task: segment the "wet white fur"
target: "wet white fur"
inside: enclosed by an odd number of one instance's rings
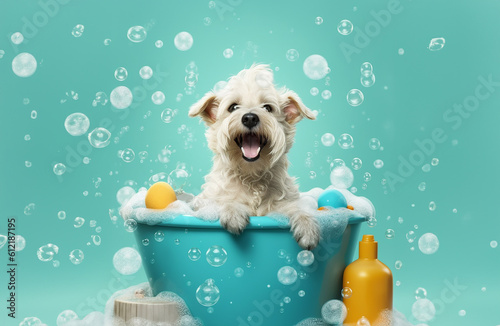
[[[189,116],[201,116],[208,126],[206,133],[209,148],[214,152],[213,165],[211,171],[205,178],[206,183],[202,186],[203,191],[193,202],[194,207],[201,207],[207,201],[216,202],[220,208],[220,222],[229,232],[240,234],[249,222],[249,216],[263,216],[273,211],[289,217],[294,236],[301,247],[308,249],[315,248],[319,241],[320,233],[316,219],[304,211],[299,204],[299,192],[294,178],[290,177],[287,171],[289,162],[286,155],[292,146],[295,134],[295,124],[304,117],[315,119],[313,113],[306,107],[295,93],[285,88],[276,89],[273,82],[273,74],[267,65],[254,65],[230,78],[225,88],[217,92],[209,92],[190,108]],[[252,130],[267,138],[268,142],[260,152],[260,158],[254,162],[248,162],[243,159],[241,150],[233,139],[237,136],[249,130],[240,122],[244,113],[253,113],[258,115],[260,123]],[[238,103],[238,109],[230,113],[227,109],[233,103]],[[273,111],[269,112],[264,108],[265,104],[271,105]]]

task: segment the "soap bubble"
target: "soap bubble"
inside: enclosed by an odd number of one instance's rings
[[[20,53],[13,59],[12,64],[12,69],[15,74],[20,77],[28,77],[34,74],[37,68],[37,62],[35,58],[32,54],[28,53]]]
[[[153,74],[153,71],[151,67],[147,66],[143,66],[140,70],[139,73],[141,78],[146,80],[151,78]]]
[[[37,252],[37,255],[40,261],[49,261],[53,259],[56,254],[57,254],[59,249],[56,245],[50,243],[48,244],[40,247]]]
[[[161,114],[161,120],[166,123],[170,123],[175,115],[175,111],[169,108],[168,108],[164,110],[163,110]]]
[[[415,293],[415,297],[417,300],[420,299],[425,299],[427,296],[427,292],[425,288],[420,287],[416,289]]]
[[[277,274],[278,280],[281,284],[286,285],[290,285],[296,282],[298,274],[294,268],[289,266],[285,266],[280,268]]]
[[[127,78],[128,74],[127,69],[123,67],[120,67],[116,69],[114,75],[117,81],[123,81]]]
[[[28,318],[24,318],[20,323],[19,326],[47,326],[47,325],[42,323],[42,322],[39,318],[33,317],[26,317]]]
[[[87,132],[88,129],[90,125],[90,121],[86,115],[82,113],[73,113],[68,116],[65,120],[64,126],[68,133],[73,136],[80,136]]]
[[[84,25],[78,24],[72,29],[72,35],[75,37],[81,37],[84,31]]]
[[[112,90],[112,91],[110,95],[110,101],[113,106],[118,109],[124,109],[129,107],[132,103],[133,97],[132,93],[128,87],[124,86],[119,86]]]
[[[340,34],[345,35],[349,35],[353,30],[353,24],[348,20],[342,20],[338,25],[337,29]]]
[[[243,276],[244,275],[244,271],[243,268],[239,267],[237,267],[234,271],[234,275],[239,278]]]
[[[24,38],[23,34],[19,32],[16,32],[11,35],[11,39],[12,43],[17,45],[22,43],[24,39]]]
[[[310,266],[314,261],[314,255],[311,251],[307,250],[303,250],[298,253],[297,258],[298,263],[302,266]]]
[[[189,72],[185,77],[185,81],[186,85],[190,86],[191,87],[195,86],[198,81],[198,76],[197,74],[193,72]]]
[[[135,158],[135,153],[132,149],[128,148],[127,148],[123,150],[121,154],[121,157],[124,162],[128,163],[132,162]]]
[[[365,172],[363,176],[363,180],[366,182],[367,182],[371,181],[371,177],[372,178],[370,173],[369,172]]]
[[[92,239],[94,244],[97,246],[99,246],[101,243],[101,237],[98,235],[92,235]]]
[[[174,44],[177,49],[181,51],[186,51],[188,50],[192,47],[193,43],[193,38],[191,34],[187,32],[180,32],[175,36],[174,40]]]
[[[369,227],[375,227],[377,223],[377,219],[375,217],[371,216],[368,220],[367,223]]]
[[[433,166],[437,166],[439,163],[439,159],[437,158],[433,158],[431,161],[431,165]]]
[[[425,191],[426,187],[426,183],[425,182],[421,182],[418,186],[418,190],[423,191]]]
[[[353,147],[353,139],[351,135],[346,133],[344,134],[343,134],[339,137],[338,142],[339,146],[343,149],[348,149],[352,147]]]
[[[176,168],[168,176],[168,182],[172,187],[174,190],[179,191],[177,190],[182,190],[185,185],[187,184],[189,176],[188,172],[183,169]]]
[[[434,318],[436,311],[434,304],[430,300],[425,298],[426,299],[418,299],[412,306],[412,314],[414,318],[420,321],[425,322],[432,320]]]
[[[164,232],[160,231],[156,231],[154,235],[154,237],[155,241],[160,242],[162,242],[163,241],[165,237]]]
[[[127,232],[134,232],[137,228],[137,221],[134,219],[128,219],[124,221],[124,227]]]
[[[299,57],[299,52],[295,49],[290,49],[286,52],[286,56],[287,60],[292,61],[290,62],[296,61]]]
[[[218,267],[223,265],[227,260],[227,254],[226,250],[222,247],[217,245],[214,245],[207,250],[206,255],[207,262],[211,265],[215,267]]]
[[[323,18],[319,16],[315,18],[315,24],[317,25],[321,25],[323,22]]]
[[[331,183],[335,188],[346,189],[352,186],[353,181],[354,177],[352,172],[351,169],[345,166],[341,166],[335,168],[331,171],[330,178]]]
[[[54,174],[59,176],[65,173],[66,170],[66,166],[62,163],[57,163],[53,166],[53,170]]]
[[[429,210],[431,211],[435,211],[436,209],[436,203],[433,201],[432,200],[429,204]]]
[[[99,128],[96,128],[88,134],[88,139],[90,144],[95,148],[103,148],[109,145],[111,136],[111,133],[106,129],[101,127],[97,127]]]
[[[411,230],[406,234],[406,237],[409,243],[413,243],[416,238],[415,232]]]
[[[358,106],[363,103],[364,99],[364,96],[362,92],[358,89],[351,89],[347,94],[347,101],[349,104],[350,105],[355,107]]]
[[[119,204],[120,203],[122,205],[126,203],[136,192],[135,191],[132,187],[128,186],[124,186],[117,191],[116,198]]]
[[[367,77],[368,77],[373,74],[373,67],[371,63],[369,62],[364,62],[361,66],[361,75]]]
[[[24,237],[20,235],[15,235],[14,240],[15,251],[21,251],[25,248],[26,244],[26,241]]]
[[[440,50],[444,47],[445,43],[445,39],[443,38],[432,38],[428,46],[428,49],[431,51],[436,51]]]
[[[322,135],[321,140],[322,144],[327,147],[328,147],[332,146],[335,142],[335,136],[330,133],[326,133]]]
[[[151,97],[153,103],[157,105],[161,105],[165,100],[165,95],[164,93],[160,91],[157,91],[153,93]]]
[[[60,220],[64,220],[66,217],[66,212],[64,211],[59,211],[57,215]]]
[[[354,158],[351,163],[352,168],[355,170],[359,170],[362,166],[362,160],[359,158]]]
[[[74,264],[76,265],[80,264],[83,260],[84,258],[84,254],[82,250],[76,249],[72,251],[71,250],[69,257],[70,261]]]
[[[85,223],[85,219],[81,217],[76,217],[74,221],[74,227],[76,228],[80,228]]]
[[[232,57],[233,55],[233,50],[229,48],[225,49],[223,52],[223,56],[228,59]]]
[[[96,108],[97,104],[101,104],[101,106],[105,106],[108,102],[108,96],[103,92],[97,92],[95,96],[95,98],[92,103],[92,106]]]
[[[316,80],[322,79],[328,74],[330,70],[327,62],[324,57],[320,55],[315,54],[306,58],[303,64],[303,70],[306,76],[311,79]]]
[[[163,42],[162,40],[158,40],[155,42],[155,46],[158,48],[162,48],[163,46]]]
[[[331,91],[328,90],[324,90],[321,94],[322,98],[326,100],[330,99],[332,95],[331,92]]]
[[[165,148],[163,149],[162,149],[158,155],[158,160],[162,163],[168,163],[170,159],[170,155],[173,153],[171,151]]]
[[[400,55],[404,55],[404,51],[405,52],[403,48],[399,48],[398,50],[398,54]]]
[[[194,247],[190,249],[189,248],[188,255],[189,259],[193,261],[196,261],[201,258],[201,252],[199,248]]]
[[[343,298],[347,299],[351,297],[353,292],[351,288],[349,287],[345,287],[341,290],[341,294]]]
[[[429,172],[431,168],[431,165],[429,164],[424,164],[422,167],[422,171],[425,172]]]
[[[313,96],[317,96],[319,93],[319,89],[315,87],[312,87],[310,90],[310,94]]]
[[[369,141],[369,148],[372,150],[378,150],[380,147],[380,141],[376,138],[371,138]]]
[[[402,261],[398,260],[395,262],[395,268],[399,270],[400,269],[401,269],[403,264]]]
[[[494,240],[490,242],[491,249],[492,248],[496,248],[498,245],[497,241],[494,241]]]
[[[215,305],[219,301],[220,297],[220,292],[213,279],[207,279],[204,283],[199,286],[196,291],[196,297],[199,303],[205,307],[209,307]]]
[[[145,28],[141,26],[134,26],[128,29],[127,36],[129,40],[135,43],[141,42],[145,40],[147,36],[147,32]]]
[[[120,274],[125,275],[131,275],[135,273],[140,269],[142,260],[140,254],[134,248],[128,247],[124,247],[119,250],[114,254],[113,259],[113,264],[115,268]]]
[[[388,239],[393,239],[395,236],[395,231],[392,229],[387,229],[385,233],[385,237]]]
[[[78,316],[74,311],[70,310],[65,310],[59,314],[56,321],[57,325],[58,326],[64,326],[74,320],[78,320]]]
[[[432,254],[436,252],[438,250],[439,246],[439,241],[437,237],[437,236],[432,233],[426,233],[420,237],[418,242],[418,246],[421,252],[425,254]]]
[[[370,87],[374,85],[376,79],[374,74],[370,74],[372,75],[366,76],[362,75],[360,78],[361,85],[365,87]]]
[[[347,315],[347,309],[343,302],[339,300],[330,300],[325,303],[322,307],[321,314],[324,320],[325,321],[330,324],[342,324],[345,319]]]
[[[375,165],[373,166],[377,169],[379,169],[383,167],[384,166],[384,162],[382,160],[378,159],[376,159],[373,164]]]

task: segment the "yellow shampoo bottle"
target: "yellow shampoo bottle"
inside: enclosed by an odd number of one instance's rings
[[[358,325],[387,326],[391,326],[390,313],[392,311],[393,295],[393,279],[391,271],[387,266],[377,259],[378,244],[374,239],[374,235],[363,235],[362,241],[359,242],[359,258],[345,268],[343,278],[343,292],[344,296],[343,301],[347,309],[347,316],[344,322],[344,325],[354,326]]]

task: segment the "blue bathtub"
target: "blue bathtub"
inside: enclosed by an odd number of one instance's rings
[[[345,266],[351,262],[358,238],[361,225],[366,219],[360,216],[350,218],[343,234],[339,236],[324,235],[318,247],[312,251],[316,257],[312,265],[303,268],[297,261],[297,254],[302,250],[295,241],[286,222],[268,217],[252,217],[249,225],[240,236],[234,236],[223,229],[218,221],[214,222],[205,221],[191,216],[179,216],[158,225],[148,225],[139,223],[135,233],[144,267],[154,294],[164,291],[174,292],[184,299],[193,316],[201,318],[206,326],[243,326],[270,325],[291,326],[308,317],[319,317],[322,304],[331,299],[341,299],[342,276]],[[213,279],[220,293],[217,303],[210,307],[200,304],[196,297],[196,290],[209,279]],[[227,260],[223,265],[216,267],[208,263],[206,256],[207,249],[215,245],[223,248],[227,253]],[[292,266],[299,274],[294,284],[284,285],[278,281],[277,272],[284,266]],[[194,262],[188,255],[190,248],[199,248],[202,257]],[[155,240],[155,235],[158,231],[166,236],[162,241]]]

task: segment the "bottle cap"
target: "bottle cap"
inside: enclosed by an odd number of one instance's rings
[[[359,258],[376,259],[377,259],[378,255],[377,256],[378,246],[378,242],[374,240],[374,236],[372,235],[363,235],[362,241],[359,242]]]

